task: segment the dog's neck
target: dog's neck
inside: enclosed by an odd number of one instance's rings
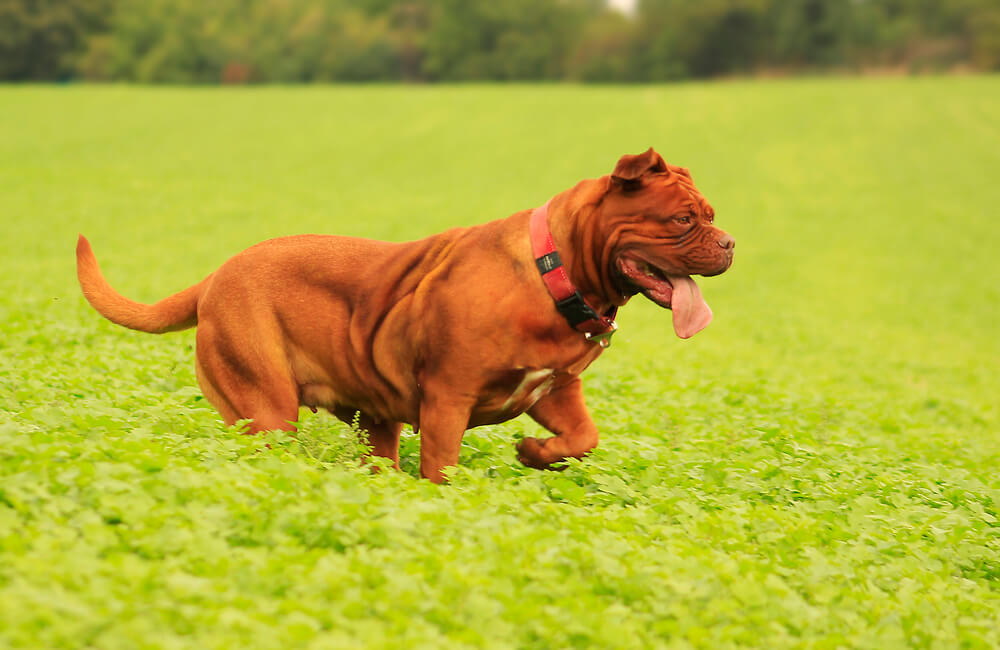
[[[529,221],[529,235],[534,261],[550,296],[554,300],[557,309],[573,328],[584,334],[587,339],[599,344],[603,348],[610,344],[610,338],[618,328],[614,320],[618,306],[612,305],[599,311],[595,308],[592,300],[588,301],[570,276],[569,269],[563,262],[549,225],[549,201],[544,205],[532,211]],[[587,275],[576,273],[578,277]]]
[[[612,308],[624,305],[631,296],[623,295],[616,283],[612,243],[603,238],[600,229],[586,226],[596,215],[596,203],[586,201],[576,212],[568,213],[567,207],[577,202],[569,200],[570,193],[578,191],[578,187],[556,196],[550,201],[548,222],[554,241],[571,280],[589,304],[599,313],[604,313]]]

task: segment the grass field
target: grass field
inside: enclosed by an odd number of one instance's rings
[[[98,87],[3,87],[0,97],[0,647],[27,648],[642,648],[647,647],[1000,648],[1000,221],[1000,77],[716,82],[659,87],[519,86],[205,89]],[[538,430],[528,418],[468,432],[452,484],[441,487],[417,479],[417,437],[404,433],[402,472],[369,473],[350,431],[328,415],[305,412],[299,436],[246,437],[226,428],[199,393],[193,370],[193,331],[157,337],[116,328],[87,307],[74,280],[73,251],[78,231],[89,236],[110,282],[129,297],[151,302],[199,280],[231,255],[265,237],[320,231],[402,241],[535,206],[582,178],[609,173],[618,157],[652,145],[670,162],[687,166],[738,245],[732,271],[699,283],[717,319],[689,342],[674,338],[668,313],[639,297],[621,312],[616,343],[584,376],[588,403],[603,433],[599,450],[560,473],[528,471],[515,461],[513,442]]]

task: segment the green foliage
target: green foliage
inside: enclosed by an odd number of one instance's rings
[[[1000,645],[1000,404],[996,238],[1000,188],[983,174],[999,165],[1000,83],[993,77],[675,85],[666,87],[78,88],[0,88],[0,243],[0,647],[600,648],[992,648]],[[733,270],[700,283],[717,319],[689,342],[674,338],[667,313],[639,297],[622,310],[616,342],[585,376],[587,400],[603,435],[597,452],[557,473],[528,470],[516,463],[512,442],[539,429],[526,418],[469,432],[450,486],[417,480],[418,439],[404,433],[402,471],[369,472],[353,433],[328,415],[304,412],[300,433],[247,437],[224,427],[199,393],[193,371],[193,332],[151,337],[101,321],[80,296],[71,259],[77,232],[88,234],[110,281],[126,295],[150,302],[200,279],[228,256],[265,237],[323,231],[401,241],[538,205],[581,178],[608,173],[619,155],[652,145],[691,173],[739,244]]]
[[[510,80],[659,81],[683,78],[784,71],[883,68],[920,71],[950,70],[960,66],[1000,70],[1000,8],[994,0],[837,0],[638,0],[635,12],[626,16],[599,0],[389,0],[212,0],[0,0],[0,79],[81,79],[184,83],[219,83],[405,80],[416,81]]]
[[[158,82],[277,81],[364,80],[399,77],[399,53],[386,19],[333,3],[274,0],[255,2],[236,0],[207,4],[198,0],[154,0],[150,2],[120,3],[111,21],[111,35],[95,42],[106,68],[96,73],[103,78]]]
[[[431,79],[551,79],[563,76],[565,59],[575,33],[582,22],[583,14],[571,3],[530,0],[512,0],[505,2],[467,2],[463,0],[439,0],[435,3],[433,18],[428,34],[424,73]]]
[[[0,79],[13,80],[48,79],[65,79],[74,72],[75,58],[85,46],[88,35],[102,32],[106,26],[106,19],[115,0],[0,0]]]

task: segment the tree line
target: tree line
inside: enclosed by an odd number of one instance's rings
[[[264,83],[362,81],[570,80],[592,82],[647,82],[735,75],[888,69],[899,71],[1000,70],[1000,2],[993,0],[640,0],[628,15],[608,7],[603,0],[0,0],[0,80],[83,80],[158,83]]]

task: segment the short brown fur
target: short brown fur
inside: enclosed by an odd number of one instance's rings
[[[387,457],[397,466],[401,424],[411,424],[421,432],[421,475],[441,482],[444,468],[457,463],[462,435],[467,428],[504,421],[525,412],[556,436],[547,439],[525,438],[518,446],[520,460],[531,467],[544,468],[567,457],[582,457],[599,443],[597,429],[584,404],[579,375],[603,351],[560,316],[535,267],[528,236],[529,209],[483,225],[449,230],[416,242],[392,243],[336,236],[304,235],[267,240],[236,255],[203,281],[151,306],[125,299],[104,280],[88,241],[81,235],[77,247],[78,277],[85,296],[94,308],[111,321],[136,330],[159,333],[197,326],[197,377],[207,399],[218,408],[227,424],[249,418],[251,432],[275,429],[294,430],[300,406],[323,407],[348,422],[358,416],[376,455]],[[570,278],[597,311],[624,304],[634,292],[615,272],[615,260],[622,251],[640,251],[659,267],[679,273],[715,275],[732,263],[732,238],[712,224],[713,213],[683,168],[668,166],[654,150],[621,159],[611,175],[583,182],[551,199],[548,223]],[[693,214],[697,223],[682,236],[669,233],[663,223],[678,213]]]

